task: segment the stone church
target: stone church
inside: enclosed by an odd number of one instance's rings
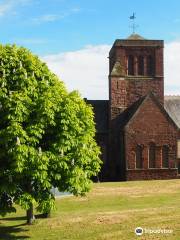
[[[96,130],[96,139],[98,144],[101,148],[103,164],[99,179],[102,181],[116,181],[150,179],[165,179],[178,178],[180,171],[180,96],[164,96],[164,73],[163,52],[164,44],[163,40],[147,40],[137,34],[132,34],[126,39],[116,39],[109,53],[109,100],[86,100],[93,108],[95,114]]]

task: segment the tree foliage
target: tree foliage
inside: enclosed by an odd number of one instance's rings
[[[3,46],[1,44],[0,49],[0,197],[0,214],[4,214],[9,211],[14,211],[13,203],[17,203],[27,210],[35,204],[40,212],[47,212],[54,208],[54,197],[51,191],[52,187],[56,187],[61,191],[67,191],[76,195],[83,194],[89,190],[91,183],[91,177],[97,174],[100,169],[99,149],[94,139],[95,133],[95,128],[93,118],[93,112],[90,106],[87,105],[77,92],[68,93],[63,83],[54,74],[50,72],[46,64],[41,62],[38,57],[31,54],[27,49],[9,45]],[[10,199],[8,204],[5,199]]]

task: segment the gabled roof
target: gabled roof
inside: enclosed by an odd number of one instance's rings
[[[119,127],[122,129],[130,120],[138,109],[144,100],[146,96],[142,97],[139,99],[129,107],[122,112],[116,119],[116,123],[117,122]]]
[[[166,110],[171,117],[179,128],[180,128],[180,96],[165,96],[164,102],[164,106]]]
[[[155,95],[151,92],[149,92],[146,96],[142,97],[128,108],[121,114],[118,116],[117,121],[117,122],[121,129],[126,126],[135,115],[138,110],[139,110],[141,105],[148,99],[150,98],[156,105],[160,110],[167,120],[171,122],[172,125],[174,125],[174,127],[178,129],[178,127],[174,121],[170,116],[163,106],[158,100]]]

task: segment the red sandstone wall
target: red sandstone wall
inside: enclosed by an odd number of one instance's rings
[[[148,168],[148,151],[150,142],[154,142],[156,145],[156,168],[161,168],[162,166],[162,145],[169,145],[169,168],[176,168],[177,139],[177,130],[167,119],[151,98],[148,98],[140,107],[138,111],[128,124],[125,129],[126,155],[127,168],[131,169],[135,169],[135,151],[137,144],[143,145],[143,168],[147,170]],[[152,177],[155,178],[154,175],[158,172],[153,170],[152,175],[148,173],[147,171],[142,172],[142,179],[143,179],[147,172],[147,179]],[[128,179],[134,178],[138,173],[135,171],[128,171]],[[172,171],[168,174],[167,178],[173,177],[175,173]],[[164,176],[161,169],[160,170],[159,174],[162,174],[162,179]]]
[[[177,177],[177,169],[153,169],[149,170],[127,170],[127,180],[144,180],[161,179],[176,179]]]
[[[164,103],[164,89],[163,66],[163,46],[159,47],[153,47],[149,46],[147,41],[138,41],[132,42],[132,45],[128,46],[123,46],[123,43],[126,44],[125,41],[122,41],[122,46],[118,47],[114,47],[111,52],[110,59],[110,67],[109,88],[110,108],[110,112],[111,120],[117,116],[117,112],[120,112],[127,108],[141,97],[145,95],[150,91],[154,93],[162,104]],[[111,76],[111,72],[116,61],[119,60],[126,73],[127,73],[127,59],[129,55],[133,55],[135,57],[134,70],[135,76],[130,76],[126,75],[122,77],[115,76]],[[147,76],[147,71],[146,60],[145,63],[144,76],[138,76],[137,71],[137,57],[142,56],[146,59],[150,55],[154,57],[154,72],[153,76]],[[133,46],[133,44],[141,45],[142,44],[147,44],[147,46]],[[121,110],[117,111],[118,107]],[[154,45],[156,42],[154,40]]]
[[[155,94],[162,104],[164,99],[163,92],[163,80],[162,78],[158,79],[149,79],[145,78],[139,79],[134,79],[126,80],[121,77],[121,78],[116,77],[112,77],[111,80],[111,92],[110,96],[111,106],[111,115],[112,119],[116,116],[116,112],[114,112],[113,108],[115,108],[120,107],[118,108],[123,110],[122,111],[131,105],[135,102],[141,97],[146,95],[151,91]]]

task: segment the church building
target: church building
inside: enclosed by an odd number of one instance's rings
[[[170,179],[177,178],[180,171],[180,96],[164,96],[164,73],[163,52],[164,44],[163,40],[147,40],[137,34],[132,34],[126,39],[116,39],[109,53],[109,100],[86,100],[93,108],[95,114],[96,130],[97,130],[96,137],[97,142],[101,149],[101,156],[103,163],[102,169],[99,178],[102,181],[119,181],[149,179]]]

